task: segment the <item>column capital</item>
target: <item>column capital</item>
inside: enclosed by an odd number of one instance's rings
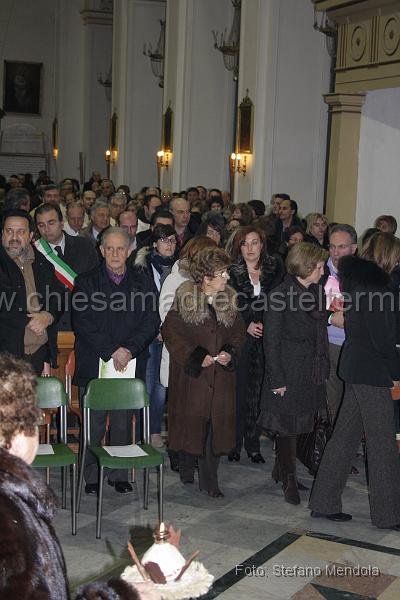
[[[366,93],[332,93],[323,95],[324,101],[329,107],[330,112],[335,113],[361,113],[363,104],[365,103]]]

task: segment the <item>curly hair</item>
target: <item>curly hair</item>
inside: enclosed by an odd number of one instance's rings
[[[230,264],[230,257],[225,251],[217,247],[208,247],[198,252],[192,259],[189,266],[189,271],[191,276],[196,284],[200,284],[203,282],[205,277],[213,278],[216,272],[226,269]]]
[[[0,447],[9,448],[12,439],[15,434],[22,432],[29,436],[34,435],[36,428],[41,423],[42,412],[37,405],[36,392],[35,390],[37,381],[36,376],[31,366],[27,362],[16,358],[6,353],[0,355]]]

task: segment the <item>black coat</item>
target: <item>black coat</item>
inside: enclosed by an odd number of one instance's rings
[[[99,256],[92,243],[88,238],[81,236],[72,236],[64,232],[65,240],[64,259],[65,263],[73,269],[77,275],[90,271],[99,264]],[[68,331],[72,330],[71,323],[70,305],[71,299],[71,294],[68,287],[65,286],[66,298],[67,303],[65,308],[65,312],[59,322],[58,327],[58,331]]]
[[[0,599],[5,600],[64,600],[69,599],[65,565],[62,552],[51,523],[54,516],[56,502],[52,491],[46,485],[42,477],[21,460],[0,448],[0,563],[1,567],[0,588]]]
[[[0,246],[0,291],[3,301],[0,307],[0,352],[8,352],[20,359],[24,354],[24,340],[25,328],[28,323],[26,293],[25,283],[21,271],[15,262],[10,258],[1,243]],[[32,265],[36,288],[41,310],[45,310],[52,314],[54,321],[47,329],[48,339],[47,345],[48,349],[48,359],[54,367],[57,363],[57,322],[64,310],[65,302],[65,293],[64,286],[59,283],[54,274],[54,268],[43,255],[34,249],[35,258]]]
[[[339,278],[342,291],[345,296],[345,329],[346,337],[343,347],[339,364],[339,375],[347,383],[362,384],[380,387],[392,387],[392,381],[400,379],[400,362],[396,347],[396,313],[398,309],[398,296],[391,291],[391,284],[389,276],[375,263],[355,256],[346,256],[339,261]],[[357,297],[358,293],[364,293],[359,299],[357,307]]]
[[[242,260],[230,267],[230,284],[237,293],[238,308],[245,324],[246,330],[251,322],[263,322],[267,294],[282,282],[284,267],[280,257],[266,256],[261,266],[260,281],[261,291],[258,297],[254,297],[254,291],[245,262]],[[261,388],[264,375],[264,358],[262,338],[254,338],[246,332],[246,340],[242,352],[242,358],[238,365],[237,378],[237,391],[238,401],[246,405],[246,412],[247,430],[250,436],[255,432],[257,419],[259,415]]]
[[[65,241],[64,261],[78,274],[85,273],[91,270],[99,264],[99,258],[97,253],[93,246],[93,243],[87,238],[79,235],[77,236],[71,236],[64,231]]]
[[[267,310],[264,317],[264,333],[265,375],[262,392],[262,416],[259,423],[268,429],[269,414],[275,415],[278,419],[282,415],[301,419],[307,415],[311,416],[325,405],[325,384],[319,385],[312,382],[312,375],[317,344],[317,333],[318,323],[312,316],[305,298],[310,298],[311,289],[318,295],[319,288],[302,289],[307,296],[300,297],[298,285],[293,282],[292,276],[287,275],[284,281],[269,294]],[[283,397],[273,394],[271,390],[287,386],[287,390]],[[325,299],[321,289],[321,303],[323,312],[322,319],[325,315]],[[290,433],[300,433],[303,431],[294,431]]]
[[[158,313],[156,299],[149,288],[145,279],[140,277],[133,269],[128,268],[124,279],[119,286],[114,284],[109,277],[104,262],[88,273],[76,277],[73,298],[73,326],[75,333],[76,370],[74,380],[75,385],[85,386],[89,380],[98,377],[99,358],[108,361],[115,350],[122,346],[127,348],[137,360],[137,376],[143,378],[148,346],[158,333],[160,321]]]

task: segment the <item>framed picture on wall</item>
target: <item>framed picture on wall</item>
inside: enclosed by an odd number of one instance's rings
[[[4,61],[4,75],[3,80],[4,84],[3,95],[3,106],[6,113],[22,113],[36,115],[40,115],[41,85],[42,69],[43,63],[32,63],[16,61]]]

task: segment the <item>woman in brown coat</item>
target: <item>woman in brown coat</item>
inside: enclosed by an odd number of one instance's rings
[[[227,285],[229,258],[225,251],[217,248],[206,248],[195,256],[190,265],[189,270],[193,281],[185,281],[177,290],[174,304],[166,318],[162,330],[163,338],[170,355],[169,396],[169,443],[171,448],[198,456],[199,470],[199,488],[207,491],[211,497],[223,496],[218,485],[217,472],[220,455],[229,453],[235,445],[235,372],[239,351],[245,337],[243,321],[237,311],[234,290]]]

